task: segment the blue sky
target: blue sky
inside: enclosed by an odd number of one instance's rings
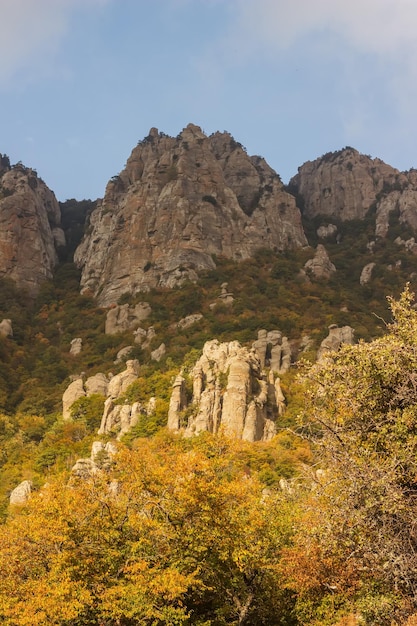
[[[262,155],[287,183],[303,162],[349,145],[403,170],[417,166],[417,0],[0,0],[0,152],[37,170],[59,200],[103,197],[107,181],[122,169],[133,147],[153,126],[170,135],[176,135],[190,122],[200,125],[206,133],[227,130],[253,154]]]

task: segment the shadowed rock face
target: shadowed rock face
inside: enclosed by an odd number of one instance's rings
[[[306,245],[299,212],[293,196],[285,192],[278,175],[259,157],[249,157],[243,148],[228,133],[216,133],[208,138],[197,126],[189,125],[175,138],[166,136],[155,129],[132,152],[125,169],[108,183],[105,196],[91,215],[87,234],[75,254],[76,263],[82,270],[81,287],[96,295],[100,304],[107,305],[116,302],[122,293],[144,291],[156,286],[173,287],[187,278],[195,280],[199,270],[214,268],[213,254],[238,260],[248,258],[260,247],[281,251]]]
[[[35,297],[42,282],[46,279],[50,279],[57,260],[56,248],[65,244],[65,238],[60,226],[60,211],[58,203],[53,193],[37,175],[35,171],[20,165],[10,167],[8,160],[0,155],[0,277],[6,276],[15,280],[18,287],[25,289],[30,297]]]

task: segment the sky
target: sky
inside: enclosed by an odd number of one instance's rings
[[[60,200],[103,197],[107,181],[122,170],[131,151],[153,126],[174,137],[190,122],[199,125],[206,134],[226,130],[250,153],[263,156],[286,184],[304,162],[348,145],[404,171],[417,166],[417,0],[0,0],[0,152],[35,169]]]

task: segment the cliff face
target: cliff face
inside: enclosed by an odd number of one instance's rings
[[[187,437],[206,431],[213,433],[223,432],[229,436],[249,441],[270,440],[276,433],[276,423],[285,410],[285,400],[280,384],[280,379],[271,367],[268,375],[263,368],[262,355],[266,356],[258,339],[256,348],[249,350],[235,341],[220,344],[217,340],[208,341],[204,346],[202,354],[192,370],[193,393],[191,405],[188,407],[189,415],[186,425],[182,423],[187,405],[185,390],[185,380],[181,374],[176,377],[173,387],[168,415],[168,429],[175,431],[183,431]]]
[[[292,178],[289,185],[302,199],[303,213],[310,218],[319,215],[338,218],[343,221],[354,219],[363,219],[370,208],[384,188],[394,184],[399,172],[382,161],[363,155],[351,148],[346,148],[338,152],[330,153],[311,162],[307,162],[298,169],[298,174]]]
[[[0,161],[0,276],[12,278],[18,286],[26,290],[30,297],[35,297],[42,281],[52,277],[53,269],[57,261],[56,247],[65,244],[64,234],[60,227],[60,209],[54,194],[37,175],[35,171],[20,165],[10,166],[7,158],[1,156]]]
[[[298,169],[298,173],[290,181],[289,188],[297,196],[304,215],[310,218],[318,216],[345,221],[356,219],[363,219],[372,207],[375,211],[375,237],[384,237],[388,234],[389,228],[390,214],[396,212],[400,222],[416,230],[417,226],[417,171],[401,172],[378,159],[372,159],[351,148],[346,148],[338,152],[330,153],[311,162],[307,162]]]
[[[92,214],[86,236],[76,252],[75,261],[82,270],[81,287],[96,295],[100,304],[107,305],[116,301],[125,292],[145,291],[154,286],[174,286],[186,278],[195,279],[199,270],[214,268],[213,254],[238,260],[248,258],[261,247],[281,251],[306,245],[300,214],[293,196],[286,193],[278,176],[260,157],[249,157],[241,146],[227,133],[216,133],[208,138],[197,126],[188,125],[177,138],[168,137],[154,129],[133,151],[124,170],[110,181],[103,200]]]

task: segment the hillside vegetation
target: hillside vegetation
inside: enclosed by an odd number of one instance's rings
[[[90,626],[177,625],[224,626],[231,623],[258,626],[415,625],[417,606],[415,514],[416,499],[416,376],[417,315],[412,294],[417,291],[417,256],[394,240],[410,238],[413,231],[392,211],[388,236],[375,239],[375,215],[371,209],[363,220],[331,220],[338,232],[324,243],[336,271],[329,278],[316,279],[303,269],[319,242],[317,228],[327,221],[320,218],[303,219],[310,246],[282,253],[260,248],[252,258],[239,262],[221,257],[214,258],[216,268],[199,273],[198,281],[120,297],[119,304],[149,303],[152,313],[140,326],[156,331],[146,348],[134,343],[132,331],[105,335],[106,311],[88,291],[80,295],[80,274],[71,260],[93,203],[70,201],[62,208],[68,248],[62,249],[53,280],[44,282],[34,302],[8,278],[0,278],[0,319],[11,319],[14,337],[0,337],[0,622],[8,626]],[[280,330],[290,341],[296,362],[281,380],[287,407],[272,441],[249,444],[207,434],[187,439],[166,430],[172,384],[181,370],[189,387],[189,374],[206,341],[216,339],[251,346],[261,329]],[[112,434],[98,435],[104,399],[84,396],[73,405],[71,420],[62,419],[62,396],[73,375],[116,374],[125,369],[125,361],[115,362],[120,349],[134,345],[127,358],[140,361],[139,377],[118,401],[147,403],[154,396],[157,407],[117,443],[118,452],[110,461],[103,457],[100,470],[85,480],[70,473],[77,459],[89,457],[93,441],[108,442]],[[357,342],[315,364],[317,350],[330,324],[353,326]],[[32,482],[32,495],[25,506],[9,506],[10,492],[23,480]],[[362,268],[375,262],[370,282],[360,285]],[[197,312],[203,317],[184,329],[177,322]],[[234,303],[224,305],[219,297],[225,282]],[[82,351],[76,355],[69,353],[72,339],[82,338]],[[158,362],[150,353],[164,342],[167,351]]]

